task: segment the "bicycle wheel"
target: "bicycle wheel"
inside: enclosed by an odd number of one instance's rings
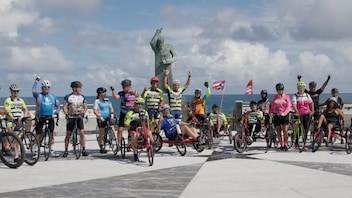
[[[265,133],[266,147],[265,154],[272,146],[274,133],[273,128],[271,125],[267,130],[266,135]]]
[[[288,137],[287,144],[288,148],[292,148],[293,145],[295,140],[294,139],[294,134],[292,130],[290,131],[288,131]]]
[[[204,129],[205,137],[206,135],[206,140],[208,148],[208,149],[212,149],[213,143],[213,130],[211,129]]]
[[[198,152],[201,152],[205,149],[204,145],[201,144],[201,142],[193,142],[192,144],[194,149]]]
[[[297,136],[295,137],[299,139],[298,140],[299,152],[302,152],[304,149],[306,142],[306,136],[304,128],[303,130],[303,126],[302,124],[298,124],[298,126],[297,124],[298,130],[296,134]]]
[[[234,137],[234,146],[235,150],[239,153],[243,153],[246,149],[247,148],[247,144],[246,137],[243,137],[243,136],[242,132],[237,132]]]
[[[175,144],[177,149],[181,156],[184,156],[186,153],[186,145],[182,137],[178,134],[177,134],[175,138]]]
[[[15,133],[5,132],[0,134],[0,143],[1,147],[0,158],[3,163],[10,168],[17,168],[22,165],[25,159],[25,149],[22,142],[17,136]],[[18,153],[18,157],[16,159],[15,156],[15,151],[19,152]]]
[[[126,149],[126,145],[125,140],[122,136],[121,143],[120,145],[122,146],[120,147],[121,155],[122,159],[125,159]]]
[[[115,133],[111,128],[110,126],[109,141],[109,143],[110,147],[114,154],[115,155],[117,154],[118,150],[117,138]]]
[[[314,132],[312,146],[312,152],[313,152],[317,151],[321,144],[322,140],[324,136],[323,134],[325,134],[321,131],[316,131],[318,132]]]
[[[154,141],[154,148],[156,152],[160,151],[161,147],[162,149],[162,144],[163,144],[161,135],[158,133],[152,133],[152,134]]]
[[[51,153],[51,147],[49,134],[49,130],[47,129],[45,129],[45,130],[42,135],[43,135],[42,139],[41,144],[43,148],[44,158],[46,162],[50,157]]]
[[[149,166],[152,166],[154,162],[154,149],[152,145],[150,145],[147,149],[147,154],[148,158]]]
[[[80,133],[79,129],[77,128],[75,128],[72,133],[73,133],[72,136],[73,139],[72,142],[74,153],[76,157],[76,159],[79,159],[81,155],[82,150],[81,145],[81,141],[79,133]]]
[[[229,140],[229,144],[232,144],[233,138],[232,132],[229,128],[225,129],[227,130]]]
[[[22,141],[25,148],[25,161],[27,164],[32,166],[38,162],[39,158],[39,156],[38,156],[34,158],[34,154],[36,153],[39,154],[40,152],[40,144],[35,135],[31,132],[25,132],[24,135],[24,137],[22,137]]]
[[[345,142],[345,149],[347,154],[350,154],[352,151],[352,135],[351,130],[349,127],[346,131],[345,136],[346,141]]]

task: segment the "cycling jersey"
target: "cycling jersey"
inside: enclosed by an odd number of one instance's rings
[[[171,116],[168,117],[164,116],[161,123],[160,124],[160,129],[164,130],[165,134],[165,135],[168,139],[172,139],[174,135],[177,130],[176,126],[180,123],[173,117]]]
[[[141,122],[142,121],[141,119],[145,120],[147,124],[147,120],[149,120],[149,118],[148,113],[144,109],[140,112],[136,112],[132,109],[130,110],[129,110],[125,116],[124,123],[124,125],[128,125],[130,126],[130,130],[135,130],[140,127],[142,127]]]
[[[209,114],[210,121],[214,124],[217,124],[217,119],[219,118],[222,124],[225,125],[227,124],[227,120],[225,114],[223,113],[213,113],[213,112]]]
[[[58,100],[54,94],[48,93],[49,94],[39,93],[37,90],[36,92],[37,84],[39,82],[35,81],[33,85],[32,92],[34,99],[35,97],[36,103],[36,115],[40,117],[51,116],[53,115],[54,111],[54,106],[55,108],[55,112],[58,113],[59,113],[60,109],[60,105]]]
[[[170,108],[171,111],[177,110],[180,111],[182,110],[182,94],[186,89],[185,87],[181,87],[177,92],[173,91],[169,86],[168,89],[166,91],[168,95]]]
[[[263,112],[258,110],[255,111],[251,110],[253,111],[248,111],[247,114],[248,117],[246,118],[248,119],[247,122],[248,124],[252,124],[257,123],[261,120],[263,119]]]
[[[295,93],[292,99],[292,105],[296,106],[300,115],[310,114],[309,113],[311,112],[310,108],[310,104],[314,103],[313,102],[311,96],[308,94],[307,93],[301,94]]]
[[[84,113],[84,104],[86,104],[86,101],[84,96],[80,94],[78,95],[76,95],[72,93],[70,93],[64,97],[64,101],[65,105],[67,102],[67,112],[69,116],[74,116],[79,115]]]
[[[203,97],[199,98],[194,97],[191,102],[194,110],[194,115],[203,115],[205,114],[205,110],[204,108],[206,100],[210,95],[211,94],[210,89],[208,86],[205,96],[204,94]]]
[[[319,97],[322,92],[323,92],[322,89],[319,89],[313,92],[306,89],[305,88],[305,93],[308,93],[311,97],[314,104],[314,111],[319,111]]]
[[[135,99],[137,95],[137,91],[133,90],[131,90],[126,93],[123,91],[121,91],[117,93],[120,97],[121,102],[120,105],[120,112],[125,114],[126,113],[131,109],[133,108],[134,104],[134,99]]]
[[[282,114],[287,115],[289,112],[291,108],[291,102],[290,98],[287,94],[283,93],[283,95],[278,95],[278,94],[273,97],[271,104],[270,112],[276,114]]]
[[[270,110],[270,100],[267,98],[264,100],[265,99],[258,101],[258,109],[264,113],[265,114],[269,114]]]
[[[96,99],[94,103],[93,108],[94,109],[98,110],[98,114],[99,113],[101,117],[106,118],[108,118],[110,115],[110,106],[111,104],[108,98],[104,98],[103,100],[99,99]]]
[[[10,115],[12,115],[13,119],[20,119],[18,118],[22,117],[23,109],[26,109],[26,105],[23,99],[19,98],[18,98],[15,100],[10,97],[9,97],[5,99],[4,104],[4,110],[8,112],[9,112]]]
[[[163,99],[163,91],[157,87],[156,90],[152,90],[151,88],[148,88],[146,92],[144,93],[146,105],[147,110],[148,109],[153,109],[155,110],[159,108],[160,103]]]

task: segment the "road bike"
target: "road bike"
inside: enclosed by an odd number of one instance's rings
[[[71,137],[71,142],[74,152],[76,159],[79,159],[81,155],[82,151],[81,139],[80,134],[80,129],[78,127],[78,123],[80,119],[84,119],[80,116],[69,116],[68,118],[75,122],[74,125],[74,129],[73,127],[72,133],[70,139]]]
[[[21,120],[22,125],[21,126],[19,130],[18,136],[21,140],[24,146],[25,150],[25,163],[32,166],[37,163],[39,158],[34,156],[37,155],[40,151],[40,145],[38,140],[37,139],[35,134],[29,131],[26,131],[26,125],[29,124],[30,126],[32,118],[28,117],[23,117]]]
[[[115,130],[113,129],[116,118],[113,119],[107,118],[106,117],[107,125],[104,129],[103,145],[103,149],[107,148],[106,147],[107,144],[116,156],[118,151],[117,140],[115,132]],[[98,144],[100,147],[99,142],[99,128],[97,125],[97,130],[96,137]]]
[[[50,136],[53,135],[51,136],[55,135],[49,129],[49,124],[51,119],[53,119],[53,117],[51,116],[46,116],[42,118],[44,122],[43,128],[40,130],[42,130],[41,137],[39,143],[40,141],[40,147],[43,148],[43,152],[45,161],[47,161],[50,157],[52,153],[51,152],[52,149],[51,144],[52,144]],[[56,122],[56,126],[58,126],[59,117],[57,116]]]
[[[266,148],[265,153],[267,153],[270,148],[271,148],[273,144],[276,149],[278,146],[277,133],[275,128],[272,122],[273,118],[272,114],[269,119],[269,124],[266,131],[265,135],[265,139],[267,144],[266,143]]]
[[[301,152],[305,149],[306,141],[306,137],[307,137],[302,123],[301,122],[300,116],[295,115],[294,112],[290,112],[290,124],[292,128],[292,130],[288,135],[288,146],[290,149],[293,145],[297,146],[297,149]]]

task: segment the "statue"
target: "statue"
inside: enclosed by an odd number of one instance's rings
[[[163,74],[164,69],[169,71],[168,84],[171,88],[172,87],[173,77],[172,78],[171,64],[177,60],[176,52],[171,44],[168,44],[164,43],[164,39],[161,35],[162,28],[158,29],[157,29],[155,34],[150,42],[151,47],[154,52],[155,56],[155,76],[160,80],[164,79],[163,78],[164,72]],[[164,90],[163,84],[159,82],[158,87],[162,90]]]

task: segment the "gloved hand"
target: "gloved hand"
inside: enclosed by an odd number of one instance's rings
[[[102,117],[100,117],[100,120],[103,122],[106,120]]]
[[[114,114],[110,114],[110,119],[113,120],[114,118]]]
[[[37,76],[35,80],[39,82],[40,80],[40,76]]]

